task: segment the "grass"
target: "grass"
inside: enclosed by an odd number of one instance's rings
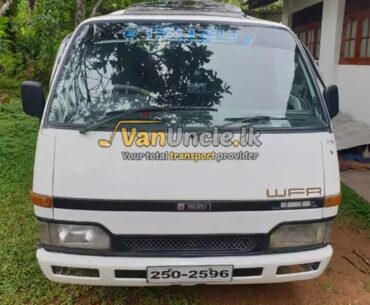
[[[21,96],[20,95],[20,91],[19,88],[20,86],[18,81],[15,81],[12,79],[2,77],[0,73],[0,104],[1,102],[7,102],[8,100],[10,95],[17,97]],[[4,101],[4,97],[5,97],[5,101]]]
[[[346,185],[342,184],[342,204],[340,205],[338,221],[339,223],[344,222],[348,222],[356,227],[361,229],[365,229],[370,231],[370,203],[369,203]]]
[[[365,290],[370,293],[370,281],[366,281],[368,282],[365,282],[364,287]]]
[[[194,290],[182,287],[160,288],[125,288],[74,286],[53,283],[44,278],[36,262],[35,252],[38,239],[32,207],[29,201],[28,194],[31,188],[34,152],[38,125],[38,121],[23,114],[19,100],[14,94],[8,93],[9,98],[8,102],[0,105],[0,247],[0,304],[5,305],[28,304],[106,304],[191,305],[199,303],[198,297],[194,294]],[[362,226],[370,229],[370,205],[348,188],[343,185],[344,202],[339,210],[342,218],[352,218]]]

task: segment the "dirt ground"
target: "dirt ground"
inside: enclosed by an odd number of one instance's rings
[[[337,227],[334,231],[333,237],[334,255],[330,264],[326,271],[320,278],[313,280],[289,283],[262,285],[214,286],[194,286],[195,294],[201,297],[201,304],[224,305],[341,305],[370,305],[370,234],[366,232],[355,231]]]

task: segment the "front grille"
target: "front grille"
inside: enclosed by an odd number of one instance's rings
[[[116,242],[116,247],[117,251],[121,252],[137,254],[156,254],[160,255],[173,253],[180,254],[187,254],[200,255],[204,254],[208,255],[243,254],[261,251],[265,249],[266,239],[264,235],[210,235],[204,236],[190,235],[182,236],[130,236],[120,237]]]

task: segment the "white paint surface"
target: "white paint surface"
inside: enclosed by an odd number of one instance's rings
[[[329,85],[338,83],[337,82],[338,65],[340,57],[340,51],[342,30],[345,5],[345,0],[328,1],[326,0],[323,6],[323,14],[321,36],[321,43],[319,65],[321,71],[327,84]]]
[[[305,188],[315,187],[324,188],[322,151],[321,142],[332,137],[327,133],[262,134],[260,138],[262,145],[258,147],[189,147],[181,146],[173,148],[169,147],[149,147],[145,149],[136,147],[125,147],[118,133],[110,148],[98,148],[98,139],[104,139],[109,138],[111,132],[91,132],[83,136],[76,130],[62,130],[55,130],[56,138],[53,196],[60,197],[103,199],[150,200],[267,200],[266,189]],[[239,161],[227,160],[219,162],[213,161],[152,161],[148,160],[134,161],[123,160],[121,151],[138,152],[161,152],[170,151],[191,153],[196,152],[210,153],[250,151],[259,153],[257,160]]]
[[[337,82],[340,91],[341,111],[351,116],[353,119],[358,120],[370,125],[370,66],[352,65],[339,65],[338,70]]]

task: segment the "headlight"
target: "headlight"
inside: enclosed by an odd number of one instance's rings
[[[311,223],[303,224],[291,224],[283,225],[273,232],[270,238],[270,248],[274,249],[279,248],[306,246],[322,244],[328,243],[330,240],[332,221],[328,222]]]
[[[102,249],[110,249],[110,238],[108,234],[103,230],[97,226],[85,225],[68,224],[58,223],[51,223],[43,222],[39,221],[39,227],[41,242],[48,245],[68,247],[71,248]]]

